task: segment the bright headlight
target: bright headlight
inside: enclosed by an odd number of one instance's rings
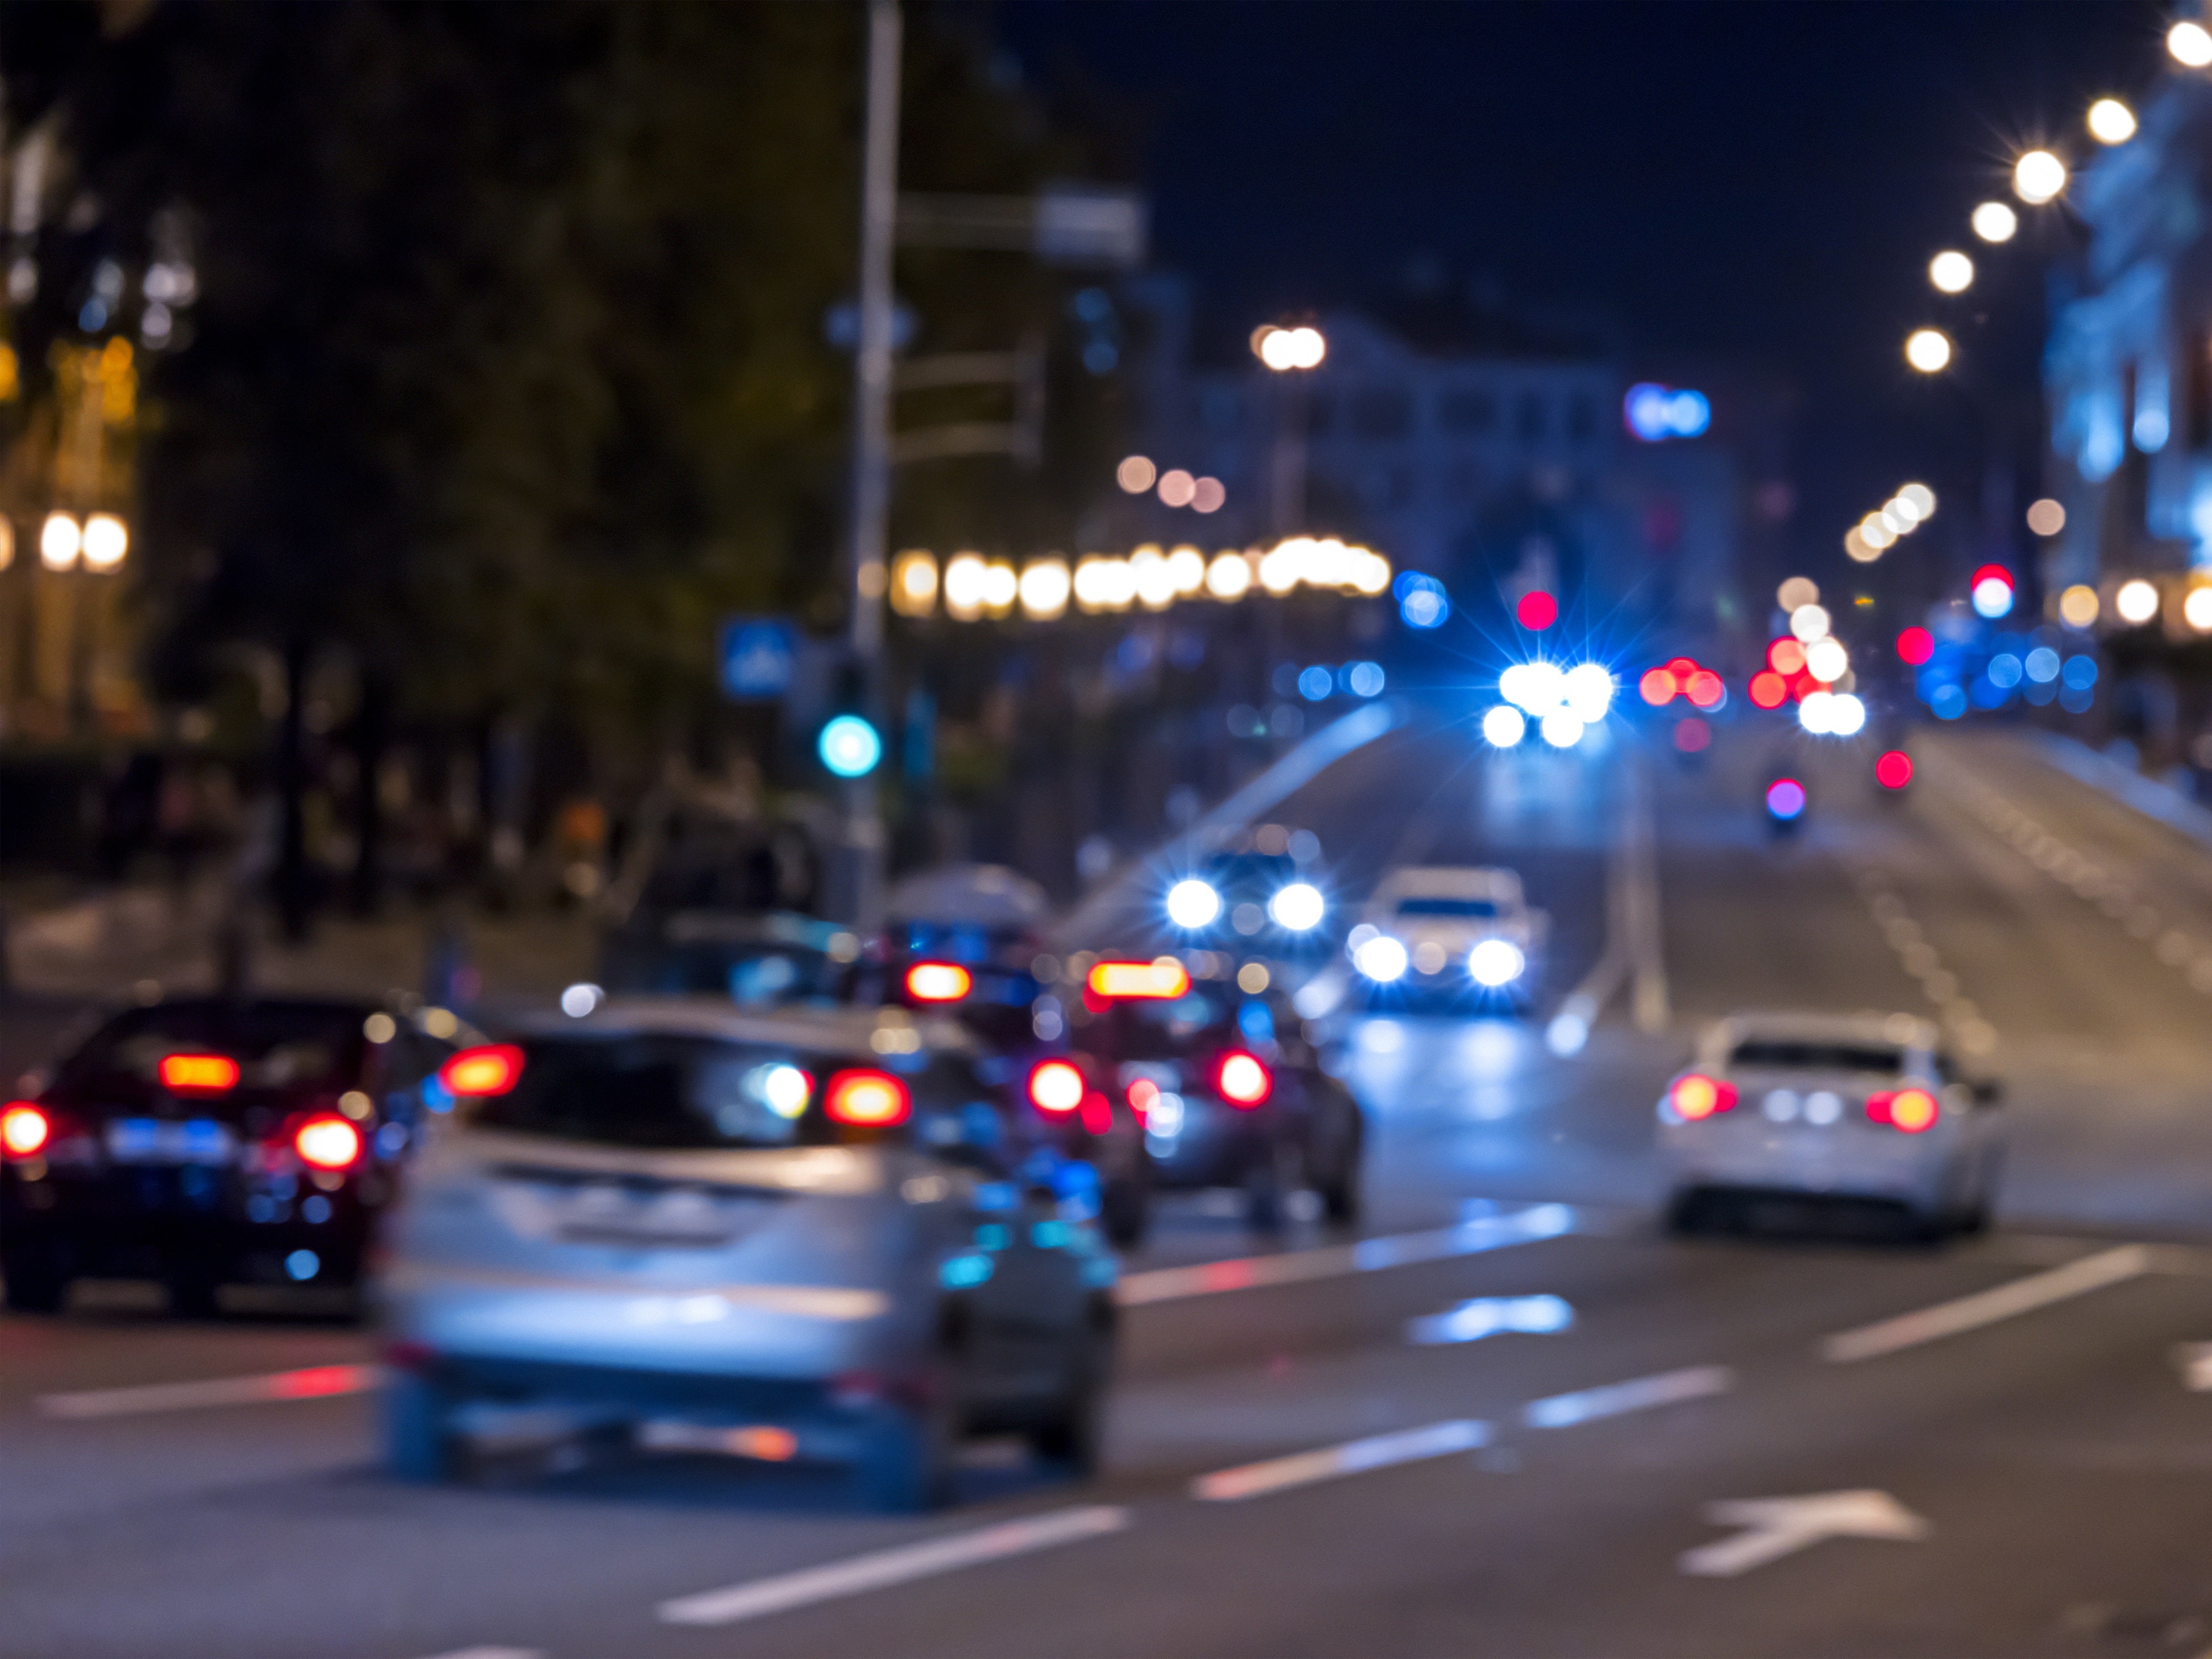
[[[1293,932],[1306,932],[1320,923],[1326,910],[1325,902],[1320,891],[1310,884],[1300,882],[1289,884],[1277,890],[1267,904],[1268,915],[1278,926]]]
[[[1518,946],[1504,939],[1488,939],[1477,943],[1470,951],[1468,963],[1469,974],[1480,984],[1490,988],[1500,988],[1521,976],[1526,966],[1525,955]]]
[[[1167,893],[1165,903],[1170,920],[1178,927],[1192,931],[1206,927],[1218,916],[1222,907],[1219,895],[1211,884],[1199,878],[1187,878],[1174,884]]]
[[[1384,935],[1368,939],[1358,946],[1353,955],[1354,966],[1367,979],[1378,983],[1392,983],[1401,978],[1407,969],[1409,960],[1406,947],[1395,938]]]

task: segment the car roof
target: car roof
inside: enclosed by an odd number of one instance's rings
[[[1940,1047],[1938,1030],[1933,1023],[1909,1014],[1872,1012],[1845,1013],[1779,1010],[1734,1012],[1708,1028],[1706,1046],[1732,1045],[1747,1040],[1855,1042],[1913,1049],[1931,1049]]]
[[[1522,887],[1517,872],[1500,866],[1401,866],[1389,872],[1376,888],[1376,896],[1401,897],[1410,896],[1518,898]]]
[[[878,1031],[889,1027],[917,1034],[922,1046],[935,1050],[969,1053],[976,1048],[975,1038],[957,1021],[944,1015],[917,1018],[904,1007],[790,1005],[760,1010],[744,1009],[726,999],[714,996],[638,995],[609,997],[580,1019],[548,1011],[514,1023],[516,1035],[542,1037],[671,1035],[854,1053],[868,1051]]]
[[[887,908],[894,921],[954,926],[970,925],[989,929],[1018,929],[1039,927],[1051,916],[1051,902],[1042,885],[1006,866],[988,864],[955,864],[922,871],[905,878],[891,890]]]

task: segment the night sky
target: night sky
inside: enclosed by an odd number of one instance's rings
[[[2009,160],[2027,142],[2050,140],[2076,159],[2093,148],[2081,125],[2088,101],[2107,93],[2138,102],[2165,70],[2165,9],[2126,0],[2108,3],[1434,3],[1425,1],[1007,0],[998,13],[1000,36],[1036,82],[1112,112],[1155,199],[1155,258],[1196,278],[1216,331],[1229,339],[1285,308],[1379,301],[1422,270],[1493,281],[1512,297],[1592,307],[1615,319],[1641,362],[1705,354],[1786,380],[1796,403],[1797,535],[1812,550],[1832,550],[1847,525],[1911,476],[1971,493],[1990,421],[2029,433],[2048,283],[2079,246],[2080,227],[2045,209],[2008,248],[1984,249],[1966,226],[1974,203],[2008,193]],[[1903,366],[1903,336],[1923,322],[1945,325],[1960,342],[1963,385],[1932,386]],[[1926,283],[1927,258],[1946,245],[1973,252],[1983,277],[1965,301],[1944,301]]]

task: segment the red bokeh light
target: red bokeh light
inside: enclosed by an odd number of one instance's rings
[[[1781,674],[1770,671],[1758,673],[1749,681],[1748,694],[1754,705],[1765,710],[1778,708],[1789,694],[1789,683]]]
[[[1801,672],[1793,676],[1789,682],[1789,693],[1792,700],[1801,702],[1813,691],[1824,689],[1809,673]]]
[[[1935,641],[1929,629],[1915,625],[1900,631],[1896,642],[1897,655],[1903,662],[1916,666],[1925,664],[1932,657]]]
[[[1711,671],[1700,669],[1690,675],[1684,687],[1685,694],[1692,703],[1701,708],[1711,708],[1717,705],[1725,696],[1725,688],[1719,676]]]
[[[1552,595],[1540,590],[1534,590],[1522,596],[1516,605],[1515,617],[1521,626],[1532,631],[1542,631],[1551,627],[1557,620],[1559,610],[1557,600]]]
[[[1886,788],[1897,789],[1904,787],[1913,776],[1913,764],[1910,757],[1902,751],[1892,750],[1881,755],[1875,764],[1875,774],[1878,781]]]
[[[1694,715],[1680,720],[1674,727],[1673,740],[1674,747],[1682,753],[1693,754],[1704,751],[1710,744],[1711,738],[1711,726],[1703,720]]]
[[[2015,586],[2013,574],[2004,567],[1992,563],[1978,568],[1970,578],[1967,586],[1970,593],[1985,580],[1995,580],[2000,581],[2008,587]]]
[[[1675,677],[1666,668],[1655,668],[1644,672],[1639,682],[1639,693],[1647,704],[1656,707],[1662,706],[1673,699],[1680,689]]]
[[[1786,678],[1798,673],[1804,668],[1806,658],[1803,644],[1793,638],[1784,638],[1771,641],[1767,654],[1768,666],[1777,673]]]

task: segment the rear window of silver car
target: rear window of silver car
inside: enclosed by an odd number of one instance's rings
[[[825,1139],[815,1105],[830,1075],[847,1066],[890,1070],[881,1057],[842,1060],[803,1051],[672,1034],[644,1034],[609,1037],[526,1040],[524,1068],[511,1091],[481,1101],[470,1115],[477,1126],[612,1146],[657,1150],[781,1148]]]
[[[1732,1068],[1772,1070],[1795,1070],[1896,1074],[1903,1069],[1904,1052],[1897,1048],[1877,1044],[1762,1038],[1738,1042],[1728,1061]]]
[[[1486,898],[1436,896],[1410,896],[1400,900],[1395,913],[1401,916],[1485,919],[1496,917],[1499,913],[1496,901]]]

